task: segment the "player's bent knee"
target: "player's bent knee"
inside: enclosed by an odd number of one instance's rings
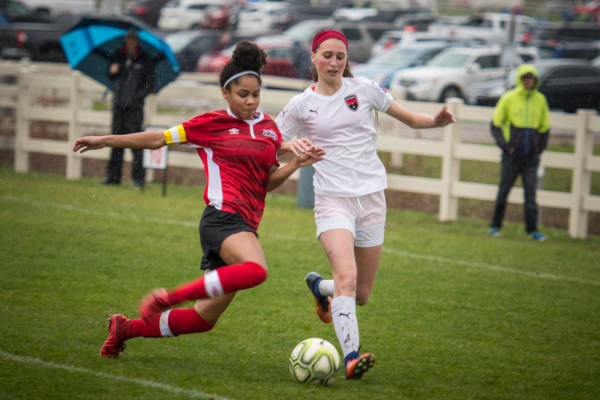
[[[251,281],[252,279],[251,286],[257,286],[265,282],[268,276],[267,268],[266,267],[254,262],[247,262],[243,264],[248,268],[251,273],[249,274]]]

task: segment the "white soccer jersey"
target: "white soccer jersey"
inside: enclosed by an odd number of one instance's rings
[[[386,171],[377,154],[376,142],[377,138],[372,109],[383,112],[387,111],[394,99],[382,86],[365,78],[343,78],[341,88],[332,96],[320,95],[313,90],[314,85],[306,89],[302,94],[295,96],[277,117],[276,122],[284,140],[288,141],[294,137],[307,138],[316,145],[324,148],[327,154],[323,160],[314,164],[315,172],[314,181],[315,193],[341,197],[351,197],[364,195],[387,188]]]

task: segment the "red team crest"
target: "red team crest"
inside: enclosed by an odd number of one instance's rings
[[[350,110],[355,111],[358,109],[359,104],[358,100],[357,95],[351,95],[344,98],[346,105]]]

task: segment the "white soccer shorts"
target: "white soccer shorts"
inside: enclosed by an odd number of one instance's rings
[[[353,233],[356,247],[374,247],[382,244],[384,240],[384,232],[386,216],[386,204],[384,190],[356,197],[341,197],[315,194],[315,217],[317,228],[317,240],[323,232],[334,229],[347,229]]]

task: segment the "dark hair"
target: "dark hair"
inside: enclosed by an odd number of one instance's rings
[[[262,81],[260,77],[260,70],[267,64],[266,57],[266,53],[255,44],[247,40],[243,40],[238,43],[234,49],[232,57],[225,65],[222,69],[219,78],[221,88],[229,78],[241,72],[250,70],[258,73],[257,79],[262,86]],[[231,83],[239,83],[240,76],[229,83],[225,89],[230,90]]]
[[[353,78],[353,75],[349,67],[349,61],[347,60],[343,73],[342,77],[348,77]],[[314,82],[318,82],[318,73],[315,65],[311,64],[310,70]],[[317,35],[324,31],[329,30],[330,30],[328,27],[317,32],[313,38],[313,42]],[[317,53],[316,52],[320,46],[320,45],[314,49],[314,53]]]

